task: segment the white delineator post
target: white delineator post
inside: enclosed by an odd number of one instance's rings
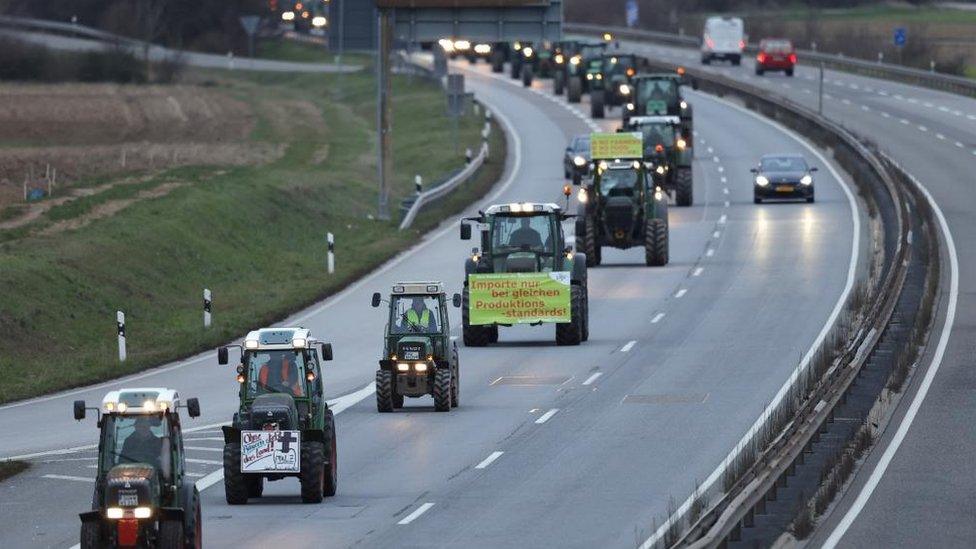
[[[208,289],[204,289],[203,294],[204,303],[203,310],[203,319],[205,328],[209,328],[212,323],[212,292]]]
[[[334,236],[332,232],[327,233],[328,246],[327,265],[329,274],[333,274],[335,268],[334,245]]]
[[[126,344],[125,321],[125,314],[121,311],[117,311],[117,322],[118,344],[118,353],[120,362],[124,362],[126,359]]]
[[[416,174],[415,179],[415,190],[418,195],[422,193],[423,184],[423,180],[422,176]]]

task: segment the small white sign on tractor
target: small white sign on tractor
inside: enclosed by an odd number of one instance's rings
[[[263,430],[259,431],[241,431],[241,473],[272,473],[276,472],[295,473],[300,472],[300,444],[301,432],[293,430],[280,431]]]

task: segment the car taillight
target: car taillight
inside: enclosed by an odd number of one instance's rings
[[[797,62],[797,55],[794,53],[789,55],[789,62],[792,64],[796,64]]]
[[[709,37],[706,37],[705,41],[708,48],[713,49],[715,45],[713,40]]]
[[[746,44],[745,44],[744,40],[740,40],[739,43],[739,49],[744,49]]]
[[[764,63],[766,60],[766,54],[762,52],[760,52],[757,56],[757,61],[760,63]]]

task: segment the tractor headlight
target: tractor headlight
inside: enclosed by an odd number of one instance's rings
[[[588,201],[588,194],[585,188],[580,188],[577,194],[577,198],[578,202],[582,204],[586,204]]]
[[[586,76],[587,80],[593,80],[593,75],[592,73],[588,73]]]
[[[662,175],[666,172],[665,171],[664,167],[659,165],[656,169],[655,171],[660,175]]]
[[[293,348],[298,349],[304,349],[307,345],[307,340],[304,338],[294,338],[292,341]]]
[[[554,59],[557,64],[562,64],[566,61],[565,60],[564,56],[561,54],[557,54]]]
[[[686,141],[682,138],[680,138],[676,141],[676,145],[678,149],[683,150],[685,149],[687,145]]]
[[[755,179],[755,182],[758,186],[763,187],[767,186],[769,183],[769,179],[762,175],[758,175]]]
[[[663,191],[659,188],[658,187],[654,194],[655,200],[659,201],[663,200],[664,196]]]
[[[587,160],[583,157],[578,155],[574,157],[573,162],[576,167],[581,167],[585,166]]]
[[[408,372],[410,368],[409,364],[407,363],[398,363],[397,366],[397,370],[400,372]]]
[[[244,345],[246,349],[257,349],[259,346],[259,340],[250,339],[249,340],[245,340],[245,345]]]
[[[106,517],[110,519],[122,519],[124,515],[124,510],[119,507],[110,507],[106,509]]]
[[[627,110],[631,111],[635,110],[635,105],[632,103],[626,103],[628,104],[626,106]]]
[[[137,507],[133,510],[133,514],[136,519],[145,519],[149,518],[152,514],[152,509],[149,507]]]
[[[469,50],[471,46],[470,41],[466,40],[458,40],[453,43],[455,49],[459,51],[465,51]]]
[[[532,56],[534,52],[533,48],[529,47],[526,47],[522,49],[523,55],[527,58],[532,57]]]
[[[418,372],[427,372],[429,366],[425,363],[418,363],[416,364],[415,365],[415,371]]]
[[[475,52],[479,54],[484,55],[490,54],[492,50],[491,45],[487,44],[479,44],[474,47]]]
[[[603,75],[601,74],[597,74],[596,77],[597,80],[601,80],[603,79]]]
[[[570,63],[573,65],[579,65],[581,61],[581,56],[577,55],[570,58]]]
[[[803,176],[800,181],[803,185],[810,186],[813,182],[813,178],[809,174]]]
[[[680,108],[683,109],[687,109],[688,107],[688,105],[686,101],[682,100],[680,103]]]
[[[619,88],[621,95],[630,95],[631,91],[630,86],[626,84],[622,84]]]
[[[455,49],[453,40],[448,39],[442,39],[438,41],[439,44],[445,52],[450,53],[454,52]]]
[[[608,169],[608,165],[606,161],[601,160],[599,163],[599,169],[602,171],[604,171]]]

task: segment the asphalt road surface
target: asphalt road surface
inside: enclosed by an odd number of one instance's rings
[[[404,411],[378,415],[371,391],[386,313],[369,307],[369,295],[402,280],[437,279],[458,292],[471,242],[460,241],[454,219],[359,283],[282,324],[301,324],[334,344],[336,360],[326,369],[326,386],[338,412],[339,494],[319,505],[301,505],[296,480],[268,484],[263,498],[240,508],[226,505],[220,480],[220,422],[228,421],[236,406],[237,387],[232,367],[218,367],[214,351],[124,380],[0,408],[0,457],[26,456],[33,468],[0,486],[0,547],[68,547],[78,542],[78,512],[88,509],[92,493],[94,421],[77,424],[71,419],[71,401],[79,397],[97,403],[108,389],[125,386],[168,386],[200,398],[204,416],[186,424],[189,469],[203,488],[204,538],[210,547],[363,546],[567,547],[630,546],[643,540],[667,512],[670,498],[680,502],[715,471],[820,338],[852,282],[865,247],[863,221],[847,188],[812,150],[781,129],[734,106],[695,93],[696,138],[695,207],[671,209],[671,263],[662,269],[645,267],[642,249],[604,252],[604,265],[590,271],[591,339],[580,347],[555,347],[553,327],[503,329],[499,345],[483,349],[461,348],[461,407],[448,414],[433,413],[431,399],[408,400]],[[551,95],[544,81],[527,90],[480,66],[467,70],[469,87],[508,128],[510,153],[503,182],[477,207],[518,200],[562,203],[562,152],[572,135],[616,127],[619,111],[597,124]],[[753,204],[749,168],[765,152],[801,152],[819,167],[816,204]]]

